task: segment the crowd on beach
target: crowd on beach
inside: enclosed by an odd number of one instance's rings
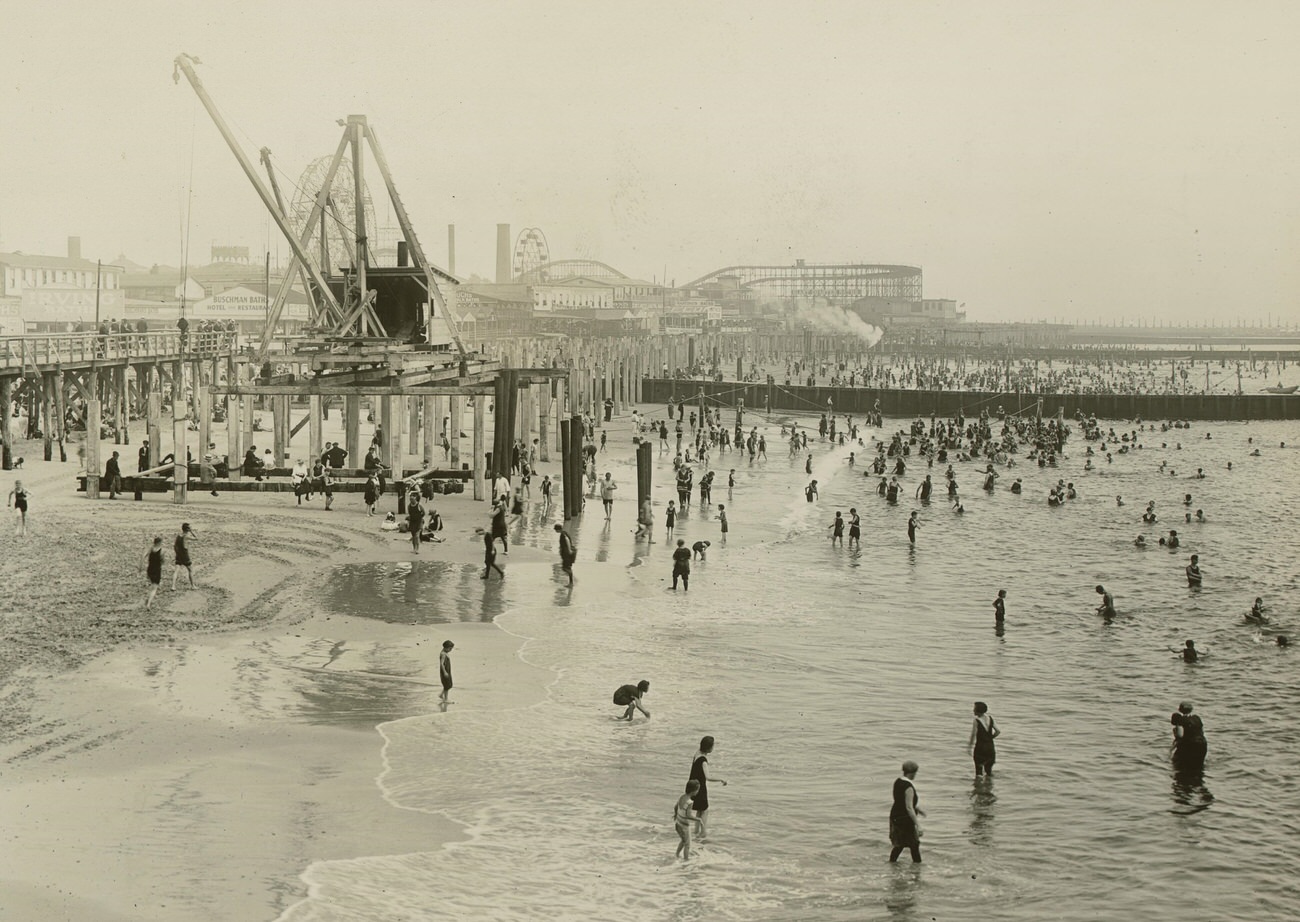
[[[858,418],[837,413],[830,402],[812,427],[790,419],[774,421],[742,409],[677,400],[654,414],[631,410],[631,440],[657,446],[657,454],[671,456],[675,497],[664,506],[658,523],[649,498],[635,504],[634,542],[654,542],[660,521],[672,550],[671,590],[689,591],[692,563],[706,558],[714,542],[701,538],[689,546],[675,534],[678,517],[694,514],[716,524],[718,545],[725,546],[730,528],[727,512],[736,486],[736,469],[721,462],[723,455],[757,464],[768,459],[769,437],[785,442],[791,459],[804,458],[804,477],[813,474],[813,451],[846,451],[848,467],[860,472],[880,500],[891,505],[917,500],[906,523],[906,541],[914,548],[939,480],[951,512],[965,514],[960,481],[972,471],[975,488],[989,493],[1024,494],[1023,479],[1014,476],[1020,464],[1055,469],[1076,452],[1085,458],[1085,470],[1142,450],[1144,441],[1192,440],[1186,421],[1134,422],[1128,429],[1105,428],[1092,417],[1044,419],[986,409],[971,417],[913,419],[904,427],[888,433],[880,406]],[[482,579],[506,577],[497,552],[509,554],[511,528],[531,502],[540,502],[543,521],[553,514],[551,476],[543,475],[536,498],[531,487],[538,474],[538,440],[513,442],[509,467],[492,481],[490,511],[481,532],[485,555]],[[404,492],[405,520],[383,515],[381,530],[406,532],[417,555],[423,542],[440,542],[443,524],[427,481],[390,483],[391,472],[379,461],[383,435],[378,426],[362,467],[367,479],[361,503],[366,516],[377,515],[377,502],[391,486]],[[672,816],[680,857],[689,859],[692,838],[707,835],[710,782],[727,783],[709,775],[708,761],[717,741],[708,735],[701,740]],[[908,759],[893,784],[889,827],[891,863],[905,851],[920,862],[921,817],[915,781],[920,766]],[[584,499],[599,499],[605,522],[613,519],[620,487],[610,471],[598,470],[608,433],[596,411],[582,415]],[[1177,776],[1194,779],[1201,773],[1208,749],[1203,723],[1188,700],[1170,718],[1172,763]],[[291,474],[299,506],[322,493],[326,510],[333,509],[332,475],[347,466],[347,451],[328,442],[319,458],[297,460]],[[991,779],[1000,731],[984,701],[975,701],[968,745],[978,779]],[[172,539],[173,586],[196,587],[190,547],[198,535],[186,522]],[[827,527],[832,545],[859,545],[863,528],[857,507],[835,511]],[[140,562],[147,579],[145,609],[154,605],[165,567],[163,538],[156,536]],[[651,715],[643,702],[651,684],[645,679],[620,687],[613,697],[625,720]],[[573,587],[577,547],[563,521],[554,522],[562,577]],[[1244,619],[1285,647],[1287,635],[1271,631],[1263,600],[1259,597]],[[1078,497],[1074,484],[1060,478],[1043,499],[1049,507],[1067,506]],[[8,498],[22,534],[31,493],[17,480]],[[1097,614],[1106,622],[1120,616],[1111,590],[1099,584]],[[251,445],[241,466],[246,476],[261,478],[269,466]],[[993,602],[995,631],[1006,631],[1008,590],[1000,588]],[[445,642],[439,665],[444,703],[451,688],[450,641]],[[1184,495],[1183,524],[1201,523],[1207,519],[1190,492]],[[1200,556],[1193,554],[1184,568],[1189,588],[1201,587]],[[1186,663],[1195,664],[1205,655],[1190,638],[1175,652]],[[1142,526],[1156,525],[1160,513],[1151,499],[1141,515]],[[727,503],[713,503],[713,485],[725,473]],[[821,501],[816,478],[802,488],[808,503]],[[1181,545],[1175,528],[1158,542],[1173,551]],[[140,448],[139,467],[147,465],[148,444]],[[1145,534],[1133,543],[1144,548]]]
[[[835,360],[773,354],[762,356],[720,356],[717,364],[701,360],[688,367],[662,370],[664,376],[687,380],[729,380],[728,370],[741,364],[741,382],[802,386],[1014,393],[1018,394],[1141,395],[1179,395],[1226,394],[1264,389],[1295,368],[1284,359],[1239,361],[1192,353],[1177,361],[1146,357],[1136,351],[1131,358],[1117,359],[1112,355],[1060,358],[992,357],[895,353],[866,353]]]

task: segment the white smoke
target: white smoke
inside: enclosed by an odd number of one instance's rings
[[[794,302],[793,317],[797,324],[805,324],[812,327],[817,333],[848,335],[861,339],[868,348],[875,346],[883,337],[885,331],[867,322],[851,311],[831,304],[824,299],[799,299]]]

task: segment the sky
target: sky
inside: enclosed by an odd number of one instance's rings
[[[554,257],[594,257],[634,277],[683,283],[729,265],[828,262],[904,263],[923,267],[925,295],[964,302],[971,320],[1300,322],[1300,55],[1295,54],[1300,5],[1290,2],[811,2],[502,3],[486,2],[122,2],[107,4],[6,4],[6,53],[0,56],[0,249],[62,254],[69,235],[81,236],[83,256],[180,265],[206,263],[213,243],[290,254],[188,83],[172,81],[173,58],[183,51],[202,59],[197,72],[250,156],[269,146],[289,195],[307,162],[334,152],[347,114],[365,114],[378,134],[427,255],[445,266],[448,224],[456,224],[458,275],[494,276],[496,224],[543,229]],[[383,191],[371,167],[371,193]]]

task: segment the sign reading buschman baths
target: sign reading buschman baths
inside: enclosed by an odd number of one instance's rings
[[[268,309],[268,299],[265,294],[246,287],[235,287],[214,296],[200,300],[192,305],[191,316],[198,319],[253,319],[264,317]],[[282,314],[283,319],[306,320],[308,316],[307,306],[304,302],[294,303],[292,298],[286,302]]]

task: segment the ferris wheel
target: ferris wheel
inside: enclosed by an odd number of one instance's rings
[[[517,278],[536,269],[549,261],[549,249],[545,236],[538,227],[523,228],[515,243],[512,267],[513,276]]]
[[[350,254],[354,249],[355,206],[354,185],[351,158],[344,158],[339,164],[331,186],[330,198],[334,213],[328,212],[324,220],[331,266],[316,266],[325,275],[331,275],[337,267],[351,262]],[[332,157],[326,156],[314,160],[302,171],[289,210],[290,223],[300,236],[313,210],[316,197],[323,185]],[[374,232],[378,230],[373,203],[368,188],[363,182],[362,191],[365,226]],[[320,262],[319,226],[314,231],[314,245],[307,248],[307,253],[314,263]],[[369,262],[374,263],[373,251]]]

